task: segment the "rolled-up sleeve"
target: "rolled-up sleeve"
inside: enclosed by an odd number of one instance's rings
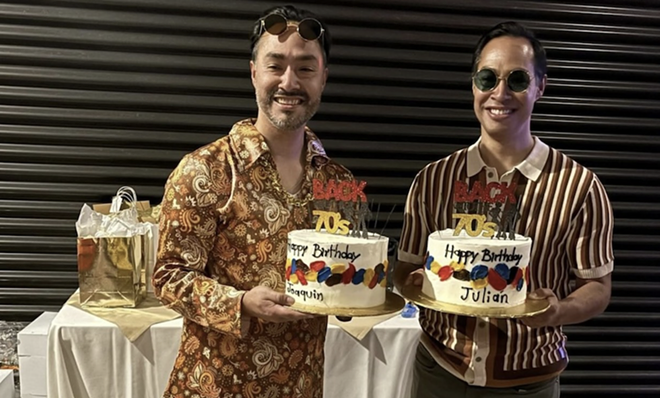
[[[597,177],[593,174],[593,181],[580,210],[577,217],[573,219],[569,235],[572,246],[576,248],[574,253],[569,253],[569,260],[577,277],[584,279],[600,278],[612,272],[614,259],[612,243],[613,229],[613,212],[605,189]]]

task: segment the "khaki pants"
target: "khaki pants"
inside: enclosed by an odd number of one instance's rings
[[[423,345],[419,343],[417,350],[413,377],[411,398],[497,398],[516,397],[539,398],[559,398],[560,394],[559,377],[537,383],[509,388],[495,388],[471,386],[451,374],[438,365]]]

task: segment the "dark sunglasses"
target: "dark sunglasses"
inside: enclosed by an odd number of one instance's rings
[[[297,23],[297,32],[303,40],[309,41],[318,40],[323,47],[323,36],[324,30],[321,24],[318,20],[311,18],[306,18]],[[273,35],[278,36],[286,31],[288,26],[288,20],[283,16],[276,14],[270,14],[261,19],[260,36],[264,30]]]
[[[498,76],[494,70],[486,68],[480,70],[473,75],[472,79],[474,84],[480,91],[485,92],[493,90],[496,88],[500,80],[505,80],[508,88],[513,92],[520,93],[525,92],[528,88],[531,82],[532,78],[527,71],[521,69],[513,70],[503,79]]]

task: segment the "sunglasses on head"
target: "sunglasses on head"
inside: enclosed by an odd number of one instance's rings
[[[500,80],[505,80],[507,86],[512,92],[521,93],[526,91],[530,85],[532,78],[526,70],[519,69],[513,70],[503,79],[499,77],[493,69],[484,68],[475,73],[472,78],[474,84],[480,91],[485,92],[493,90],[498,86]]]
[[[307,41],[320,40],[320,44],[323,45],[322,37],[324,30],[321,24],[318,20],[311,18],[305,18],[297,23],[297,32],[302,39]],[[287,30],[289,21],[283,16],[276,14],[270,14],[261,19],[260,36],[264,30],[273,35],[278,36]]]

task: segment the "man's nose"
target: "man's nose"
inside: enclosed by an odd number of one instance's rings
[[[295,71],[292,67],[287,67],[281,77],[280,88],[287,92],[298,90],[300,89],[299,79]]]
[[[506,99],[510,97],[511,93],[506,80],[503,79],[499,79],[496,85],[492,91],[491,96],[493,99],[500,100]]]

